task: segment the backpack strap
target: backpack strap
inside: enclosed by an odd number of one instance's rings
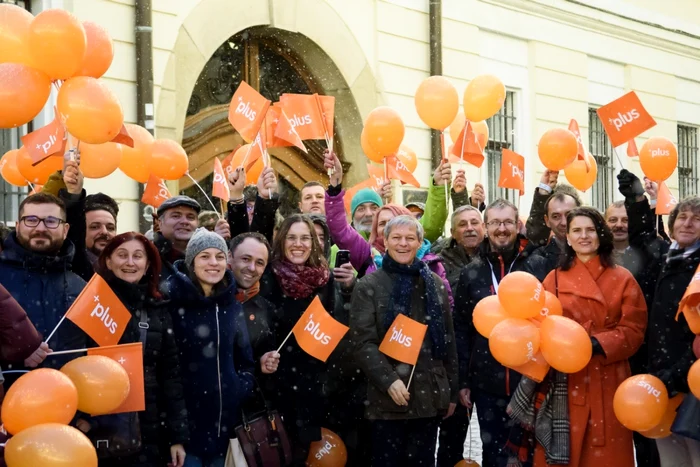
[[[149,329],[149,324],[147,320],[147,314],[145,310],[141,310],[139,325],[140,339],[139,339],[142,344],[142,350],[145,352],[147,337],[147,333]]]

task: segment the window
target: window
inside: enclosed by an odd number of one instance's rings
[[[597,208],[602,212],[606,210],[608,205],[613,201],[614,197],[615,183],[614,150],[601,122],[599,119],[595,108],[589,108],[589,149],[591,154],[596,160],[598,171],[598,177],[592,188],[592,205]]]
[[[698,191],[698,158],[699,154],[698,135],[698,128],[684,125],[678,125],[677,129],[678,135],[678,155],[679,157],[678,166],[679,190],[680,200],[692,195],[697,195]]]
[[[514,130],[516,121],[515,98],[515,92],[511,91],[507,91],[504,104],[497,114],[487,120],[487,124],[489,129],[489,141],[486,148],[486,161],[488,173],[488,186],[487,203],[491,202],[498,198],[503,198],[516,203],[518,194],[516,190],[502,188],[498,187],[498,181],[500,177],[502,154],[502,149],[507,149],[514,150],[515,140],[515,132]]]
[[[17,219],[19,204],[26,195],[28,189],[16,187],[0,179],[0,222],[12,226]],[[21,132],[17,129],[2,129],[0,132],[0,154],[4,155],[8,151],[19,147]]]

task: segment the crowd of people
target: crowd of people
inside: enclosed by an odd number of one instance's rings
[[[7,389],[21,372],[40,367],[59,368],[75,355],[50,355],[54,352],[97,346],[83,330],[67,320],[46,340],[94,273],[101,276],[133,316],[119,343],[143,343],[146,410],[136,414],[141,440],[138,448],[100,459],[99,465],[223,467],[236,427],[271,407],[281,415],[292,452],[288,457],[279,441],[279,465],[305,465],[311,443],[322,439],[322,427],[337,433],[347,447],[349,466],[454,466],[461,462],[474,406],[483,444],[484,467],[564,465],[590,467],[661,466],[700,466],[700,425],[683,427],[664,439],[652,440],[623,428],[612,410],[616,387],[632,374],[650,373],[662,379],[670,395],[687,394],[677,417],[698,420],[697,403],[688,389],[687,372],[696,358],[691,347],[695,338],[682,315],[675,319],[679,303],[700,262],[700,197],[683,199],[668,217],[668,236],[654,212],[656,185],[625,170],[617,177],[623,201],[611,204],[604,213],[583,205],[575,189],[558,182],[558,173],[545,170],[526,221],[514,204],[504,199],[486,200],[483,187],[477,183],[469,197],[465,173],[443,162],[433,173],[425,203],[393,204],[391,183],[355,193],[347,213],[344,202],[343,168],[335,154],[327,151],[324,163],[330,174],[329,187],[311,181],[300,189],[299,212],[282,218],[276,176],[271,168],[264,169],[256,186],[247,186],[243,169],[232,172],[226,216],[202,211],[197,200],[178,195],[160,205],[149,236],[130,231],[117,235],[118,204],[105,194],[86,195],[78,161],[66,160],[64,168],[43,191],[23,199],[15,227],[2,238],[0,258],[0,358]],[[565,315],[581,324],[590,335],[594,355],[584,370],[568,375],[552,370],[540,385],[495,361],[486,339],[475,331],[472,316],[478,301],[497,292],[500,281],[514,270],[532,273],[561,301]],[[289,334],[310,304],[318,298],[327,312],[350,329],[326,363],[306,353]],[[395,360],[378,349],[399,313],[428,326],[415,367]],[[73,424],[87,434],[106,427],[103,418],[79,413]],[[453,207],[448,233],[448,201]]]

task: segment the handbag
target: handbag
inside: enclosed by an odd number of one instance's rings
[[[139,417],[137,412],[124,412],[126,413],[111,414],[94,417],[90,420],[92,427],[86,435],[95,447],[99,459],[126,457],[138,454],[142,448],[142,443]],[[142,311],[139,323],[140,340],[144,352],[149,328],[146,312]]]
[[[677,410],[676,416],[671,427],[671,432],[678,435],[700,441],[700,401],[691,392],[684,397],[683,401]]]
[[[240,445],[247,467],[283,467],[292,463],[292,451],[289,439],[281,418],[278,412],[271,409],[269,403],[264,396],[256,379],[256,391],[260,396],[264,405],[264,409],[249,417],[242,409],[242,417],[243,423],[234,429],[237,441]],[[233,460],[235,456],[230,442],[227,457],[227,463],[230,456]],[[226,467],[239,467],[238,463],[227,464]]]

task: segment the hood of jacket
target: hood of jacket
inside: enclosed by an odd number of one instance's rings
[[[330,260],[332,242],[331,241],[331,237],[330,230],[327,223],[326,217],[322,215],[318,214],[309,214],[308,216],[311,220],[314,225],[320,225],[324,232],[324,244],[322,245],[324,253],[324,257],[328,260]]]
[[[28,270],[47,271],[64,271],[70,269],[75,253],[75,248],[73,244],[70,240],[66,239],[58,253],[54,255],[47,255],[34,252],[26,249],[19,244],[15,231],[4,241],[2,253],[0,253],[0,259],[5,262],[17,264]]]

